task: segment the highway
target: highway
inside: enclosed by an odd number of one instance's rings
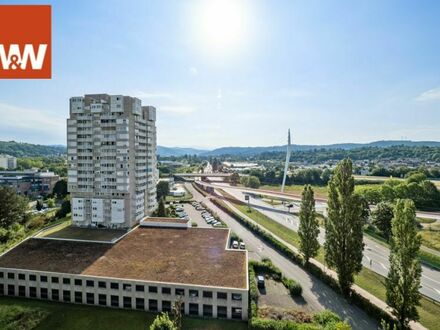
[[[389,249],[364,236],[364,240],[365,246],[364,250],[363,265],[366,267],[383,276],[387,276],[389,267]],[[299,218],[283,209],[283,206],[274,207],[258,198],[251,197],[250,202],[251,206],[256,208],[262,213],[283,225],[296,231],[298,230]],[[440,301],[440,272],[426,266],[422,265],[422,275],[420,292],[433,300]],[[223,183],[208,184],[213,187],[221,188],[238,199],[245,202],[245,194],[250,191],[246,189],[236,187],[232,187]],[[317,202],[316,209],[320,212],[325,212],[326,206],[325,202]],[[325,239],[324,229],[321,228],[319,236],[321,246]],[[299,211],[299,206],[296,202],[295,209],[290,211]],[[255,194],[256,191],[251,192]],[[199,182],[205,184],[205,182]]]
[[[275,265],[282,271],[285,276],[292,278],[302,285],[303,291],[302,298],[295,298],[296,303],[300,305],[307,310],[312,311],[317,311],[325,309],[329,309],[334,311],[344,319],[348,320],[354,329],[379,329],[378,325],[375,320],[370,317],[359,308],[350,304],[341,296],[328,286],[318,279],[287,259],[262,241],[246,228],[214,205],[209,199],[204,197],[193,188],[191,184],[186,184],[186,188],[193,194],[195,200],[202,201],[211,209],[216,212],[232,231],[236,233],[246,243],[246,247],[249,253],[249,258],[255,260],[260,260],[265,257],[270,258]]]

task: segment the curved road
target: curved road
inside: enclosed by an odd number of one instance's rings
[[[365,245],[363,263],[364,266],[383,276],[387,277],[389,266],[389,249],[369,238],[364,235],[364,241]],[[250,201],[251,205],[267,216],[283,225],[296,231],[298,230],[299,221],[298,217],[281,209],[264,202],[260,199],[251,197]],[[433,300],[440,301],[440,272],[427,266],[422,265],[422,275],[420,292]],[[241,201],[245,201],[245,195],[246,189],[242,189],[235,187],[231,187],[224,184],[216,184],[212,187],[220,187]],[[325,212],[326,204],[322,202],[317,202],[316,209]],[[322,227],[319,236],[321,246],[325,239],[325,234]],[[300,207],[295,204],[294,209]]]
[[[304,308],[313,311],[329,309],[334,311],[344,319],[348,320],[354,329],[379,329],[377,322],[356,306],[351,305],[341,296],[332,289],[317,278],[308,273],[273,249],[247,229],[213,204],[209,199],[204,197],[193,188],[191,184],[186,184],[186,188],[193,194],[195,200],[204,202],[210,208],[217,213],[233,232],[235,232],[246,243],[250,259],[259,260],[265,257],[270,258],[275,265],[288,277],[295,279],[303,288],[302,299],[296,299],[296,303],[300,305],[304,305]]]

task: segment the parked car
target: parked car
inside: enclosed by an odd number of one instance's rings
[[[246,249],[246,246],[244,242],[240,242],[239,247],[239,248],[243,250]]]
[[[232,248],[237,249],[239,248],[239,244],[238,241],[234,240],[232,244]]]
[[[220,222],[215,223],[213,226],[216,227],[221,227],[224,225]]]
[[[260,275],[258,275],[257,278],[257,284],[259,288],[265,288],[265,280],[264,276]]]

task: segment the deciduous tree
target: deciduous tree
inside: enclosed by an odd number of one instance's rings
[[[299,217],[300,220],[298,233],[300,238],[300,250],[303,254],[305,263],[308,263],[309,259],[315,257],[319,249],[318,235],[319,233],[319,224],[316,216],[314,194],[312,187],[310,185],[306,185],[302,193],[302,197],[300,210]]]
[[[158,206],[157,215],[160,217],[167,217],[168,215],[167,210],[165,204],[164,198],[162,197],[159,202]]]
[[[168,181],[159,181],[156,188],[156,194],[157,200],[159,200],[166,197],[169,194],[170,190],[169,184]]]
[[[21,196],[16,194],[14,190],[8,187],[0,187],[0,228],[9,228],[12,224],[17,223],[22,223],[25,216],[25,212],[27,208],[27,199]]]
[[[235,186],[236,185],[240,182],[240,177],[238,173],[234,173],[230,176],[230,180],[231,184]]]
[[[362,228],[363,223],[362,216],[362,205],[360,197],[354,193],[354,179],[352,175],[352,163],[350,159],[343,159],[337,166],[328,186],[328,217],[325,222],[326,239],[325,244],[325,259],[328,265],[337,271],[340,288],[343,294],[348,295],[352,284],[354,280],[354,275],[359,272],[362,268],[363,235]]]
[[[387,240],[389,240],[391,235],[391,229],[392,225],[391,224],[393,217],[393,206],[389,203],[383,202],[378,203],[376,209],[372,213],[372,219],[373,223],[382,233],[383,237]]]
[[[404,329],[408,328],[409,321],[414,320],[418,320],[419,316],[416,307],[419,305],[420,295],[419,289],[422,270],[418,256],[421,243],[421,238],[417,233],[415,206],[413,201],[409,200],[397,200],[394,210],[394,217],[392,221],[392,234],[390,242],[390,257],[389,255],[390,267],[386,283],[386,303],[393,309],[392,312],[397,319],[399,328]]]

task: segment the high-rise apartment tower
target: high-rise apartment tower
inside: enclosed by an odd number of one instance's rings
[[[129,228],[151,213],[156,207],[156,183],[158,178],[156,152],[156,109],[151,106],[141,106],[141,99],[120,95],[92,94],[81,97],[71,97],[70,102],[70,117],[67,121],[68,183],[68,189],[71,195],[72,215],[72,222],[74,226],[88,227]]]

